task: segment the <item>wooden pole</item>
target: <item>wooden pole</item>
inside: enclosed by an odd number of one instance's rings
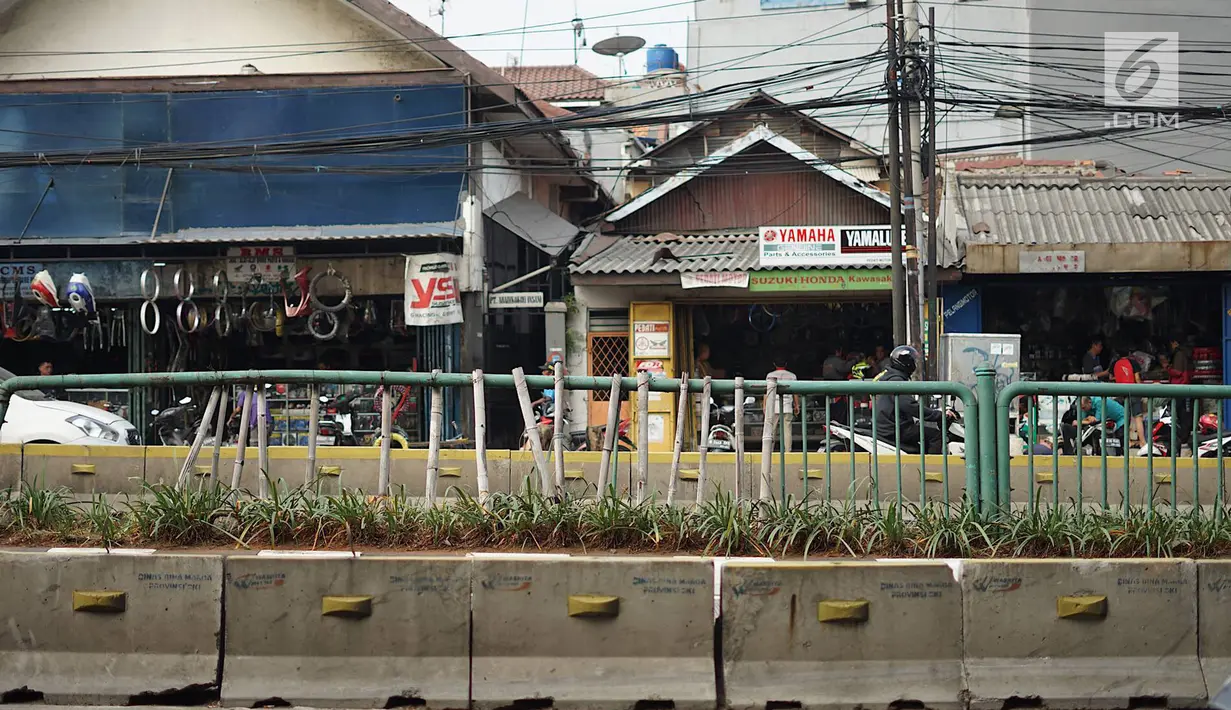
[[[767,384],[767,391],[763,408],[764,414],[763,423],[759,499],[763,501],[771,498],[771,488],[770,473],[772,466],[772,456],[774,445],[774,431],[777,419],[776,392],[776,379],[770,378]]]
[[[557,361],[554,365],[554,405],[553,428],[553,446],[555,485],[555,496],[562,499],[564,494],[564,451],[563,426],[565,407],[564,395],[563,364]]]
[[[257,425],[258,441],[259,483],[259,494],[261,498],[268,498],[270,491],[269,486],[270,482],[268,426],[268,401],[264,384],[260,382],[257,386],[257,414],[258,418]]]
[[[484,505],[489,497],[489,479],[486,440],[486,424],[487,418],[485,400],[484,377],[482,369],[475,369],[472,374],[473,393],[475,424],[475,449],[478,492],[480,505]]]
[[[226,423],[229,416],[228,406],[229,404],[230,386],[223,386],[215,426],[215,439],[212,456],[210,480],[212,486],[216,486],[219,480],[221,448],[226,431]]]
[[[737,501],[744,497],[751,498],[751,487],[746,484],[744,469],[745,467],[744,420],[744,377],[735,377],[735,395],[734,430],[736,461],[736,495]]]
[[[440,448],[443,425],[443,388],[439,386],[432,386],[431,395],[429,431],[429,445],[426,475],[426,498],[429,506],[434,506],[437,498],[437,487],[439,475],[439,464]],[[434,370],[433,375],[438,376],[441,370]]]
[[[381,412],[381,440],[379,460],[378,496],[388,496],[391,485],[391,468],[392,408],[393,393],[390,385],[386,383],[382,384]]]
[[[697,492],[695,501],[698,506],[703,505],[707,481],[707,466],[708,444],[711,423],[710,418],[712,377],[706,376],[703,382],[700,441],[699,446],[699,468]]]
[[[251,422],[251,415],[255,398],[255,388],[251,389],[244,388],[240,392],[245,395],[243,399],[240,428],[238,433],[236,458],[234,466],[231,486],[234,491],[240,488],[242,472],[245,462],[248,439]]]
[[[674,505],[683,443],[686,416],[685,411],[688,404],[688,373],[684,372],[681,376],[680,385],[680,391],[676,416],[676,427],[672,461],[668,485],[667,502],[668,506]]]
[[[319,385],[311,384],[308,391],[309,401],[309,416],[307,460],[305,474],[305,484],[310,485],[317,477],[317,440],[319,433],[320,416]],[[335,441],[335,446],[340,442]]]
[[[536,467],[540,477],[540,486],[544,496],[552,487],[550,477],[538,431],[538,425],[533,413],[529,391],[523,368],[515,368],[513,372],[515,387],[518,397],[525,428],[525,435],[530,446]]]
[[[204,444],[204,440],[211,424],[221,395],[221,387],[215,387],[211,392],[205,411],[198,425],[195,437],[181,469],[177,483],[177,489],[183,489],[191,479],[191,472]]]
[[[638,416],[638,436],[636,444],[638,457],[637,470],[637,480],[635,490],[635,503],[639,505],[644,502],[648,482],[649,460],[649,414],[648,410],[649,398],[649,372],[640,371],[637,379],[638,387],[637,406]]]
[[[600,463],[600,467],[598,479],[598,497],[602,498],[608,494],[610,467],[613,452],[618,443],[618,433],[621,389],[621,377],[617,374],[613,374],[609,403],[607,422]]]

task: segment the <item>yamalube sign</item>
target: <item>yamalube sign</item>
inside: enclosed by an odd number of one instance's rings
[[[790,266],[851,266],[888,265],[891,260],[891,234],[889,226],[803,226],[761,227],[759,243],[759,262],[761,267]]]

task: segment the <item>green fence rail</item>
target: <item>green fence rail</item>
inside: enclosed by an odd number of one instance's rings
[[[1203,433],[1199,422],[1203,403],[1218,403],[1231,398],[1231,386],[1193,385],[1114,384],[1091,382],[1020,382],[1009,385],[999,393],[995,409],[996,487],[984,490],[984,506],[1003,509],[1013,505],[1074,504],[1079,512],[1092,505],[1106,509],[1118,504],[1127,512],[1134,505],[1146,506],[1151,512],[1161,503],[1172,507],[1212,505],[1220,512],[1224,499],[1224,434],[1220,413],[1213,431]],[[1032,444],[1042,438],[1043,421],[1051,422],[1052,454],[1036,454]],[[1132,442],[1134,401],[1139,402],[1145,441]],[[1018,434],[1029,451],[1012,451],[1014,404],[1018,404]],[[1191,423],[1181,428],[1178,412],[1191,403]],[[1065,424],[1063,412],[1075,407],[1072,424]],[[1114,424],[1122,408],[1124,426]],[[1040,406],[1039,399],[1050,399],[1051,407]],[[1083,407],[1083,398],[1089,398],[1089,409]],[[1164,407],[1168,418],[1158,416]],[[1061,440],[1073,442],[1067,448]]]
[[[854,496],[857,456],[865,455],[852,444],[840,452],[830,423],[839,406],[847,407],[848,422],[854,420],[854,398],[887,394],[903,396],[948,398],[960,405],[965,432],[964,500],[989,512],[987,492],[995,504],[995,449],[986,420],[992,414],[990,406],[980,410],[975,393],[961,384],[945,382],[882,383],[871,381],[818,382],[812,381],[771,382],[756,380],[671,379],[527,376],[474,373],[283,370],[235,371],[14,377],[0,384],[0,427],[12,396],[19,391],[74,388],[188,387],[213,389],[215,401],[222,388],[236,385],[289,384],[423,387],[435,393],[444,388],[474,388],[476,411],[483,411],[481,392],[489,388],[518,389],[521,396],[532,390],[621,392],[630,394],[656,392],[680,394],[685,402],[698,395],[736,395],[736,399],[773,394],[783,412],[795,395],[801,398],[803,485],[805,499],[835,500],[833,472],[849,463],[850,481],[847,497]],[[765,433],[761,464],[754,477],[737,476],[737,483],[751,479],[760,486],[746,486],[746,497],[787,499],[786,456],[778,455],[777,472],[771,470],[774,450],[786,439],[785,417],[777,417],[778,431]],[[872,438],[881,440],[877,454],[868,455],[872,497],[880,503],[881,462],[880,446],[891,448],[896,470],[896,500],[903,503],[903,445],[915,443],[903,439],[904,419],[914,418],[913,407],[923,407],[922,398],[916,403],[902,402],[895,410],[893,435],[872,428]],[[924,483],[939,473],[944,502],[949,502],[950,458],[946,449],[944,457],[919,456],[920,503],[927,500]],[[520,397],[528,440],[534,439],[535,465],[543,488],[551,488],[552,473],[539,445],[526,397]],[[609,418],[598,495],[610,494],[615,480],[605,481],[607,468],[620,457]],[[825,431],[808,434],[808,397],[823,397]],[[636,452],[636,486],[629,485],[635,499],[642,499],[648,468],[647,446]],[[809,489],[809,457],[823,457],[825,464],[825,491]],[[389,437],[384,436],[381,449],[380,494],[389,492]],[[441,441],[441,429],[434,410],[429,443],[429,478]],[[679,474],[679,433],[667,501],[672,499]],[[190,456],[195,459],[211,419],[206,415]],[[556,487],[562,485],[562,455],[554,455]],[[737,437],[736,466],[742,475],[744,465],[741,435]],[[994,389],[994,372],[981,372],[980,385]],[[308,472],[314,470],[316,439],[310,436]],[[641,423],[646,422],[646,397],[636,398]],[[555,454],[562,454],[559,429],[551,440]],[[702,484],[707,453],[701,432]],[[260,442],[262,471],[267,470],[264,439]],[[387,408],[382,413],[382,432],[389,432]],[[477,435],[476,457],[482,457],[485,444]],[[234,480],[244,464],[241,445]],[[942,444],[947,448],[949,434],[941,427]],[[311,396],[314,424],[318,402]],[[919,449],[927,450],[921,430]],[[705,487],[698,485],[698,503]],[[734,429],[743,430],[742,423],[736,422]],[[737,416],[743,411],[737,402]]]

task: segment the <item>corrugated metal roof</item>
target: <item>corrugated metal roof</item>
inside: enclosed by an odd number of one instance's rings
[[[657,235],[638,235],[622,237],[605,249],[571,266],[571,272],[579,274],[688,273],[758,271],[762,269],[759,263],[759,234],[728,234],[678,235],[666,233]],[[860,266],[842,265],[836,268],[866,268]],[[822,266],[801,266],[800,268],[827,268]],[[784,267],[771,267],[776,271]]]
[[[964,242],[979,245],[1050,245],[1212,241],[1231,241],[1231,180],[1208,178],[1097,178],[1066,176],[958,176],[960,203],[965,222]]]
[[[462,237],[462,229],[456,223],[409,223],[404,224],[308,226],[243,228],[193,228],[156,236],[150,243],[246,243],[304,241],[338,241],[409,238]]]
[[[523,194],[519,192],[484,210],[484,214],[515,234],[549,254],[556,255],[574,239],[580,231],[579,227],[569,222]]]

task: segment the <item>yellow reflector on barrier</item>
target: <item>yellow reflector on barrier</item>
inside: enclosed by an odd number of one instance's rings
[[[930,482],[943,483],[944,477],[942,472],[925,472],[925,481]]]
[[[75,475],[94,475],[96,472],[96,468],[94,464],[72,464],[71,469],[71,473]]]
[[[565,480],[585,480],[584,471],[580,470],[564,470],[564,476]]]
[[[1107,597],[1100,595],[1080,595],[1078,596],[1062,596],[1057,598],[1057,614],[1059,618],[1106,618],[1108,609]]]
[[[74,590],[73,595],[73,611],[77,611],[93,613],[123,613],[126,609],[126,593],[122,591],[100,590]]]
[[[592,618],[613,618],[619,615],[619,596],[581,594],[579,595],[569,595],[567,604],[569,617]]]
[[[338,477],[342,474],[343,468],[339,465],[323,465],[318,468],[318,475],[324,477]]]
[[[1170,485],[1172,482],[1172,477],[1170,473],[1159,473],[1155,475],[1155,480],[1156,484],[1165,485]]]
[[[1049,471],[1041,471],[1036,473],[1036,483],[1054,483],[1055,479],[1054,473]]]
[[[848,622],[857,623],[866,622],[869,617],[869,601],[864,599],[857,600],[826,600],[818,603],[818,621],[824,623],[833,623]]]
[[[373,598],[369,596],[342,595],[344,596],[322,596],[322,615],[356,619],[361,619],[371,616]]]
[[[212,467],[209,465],[195,465],[194,472],[195,476],[200,477],[208,477],[212,471]]]
[[[800,469],[800,479],[817,480],[823,480],[824,476],[824,470],[820,469],[806,469],[808,470]]]
[[[443,478],[457,478],[461,477],[461,467],[440,467],[438,470],[438,477]]]
[[[680,469],[679,474],[679,480],[686,481],[699,481],[699,469]]]

